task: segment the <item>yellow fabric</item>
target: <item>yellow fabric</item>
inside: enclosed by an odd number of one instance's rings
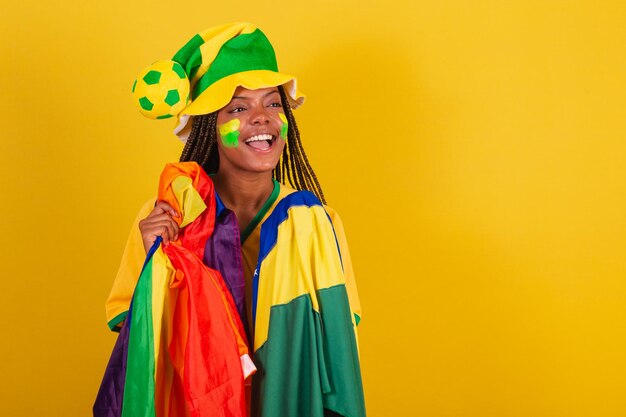
[[[161,117],[168,117],[179,114],[188,104],[188,100],[190,96],[190,85],[187,77],[181,78],[179,74],[184,71],[180,63],[169,60],[158,60],[142,70],[138,75],[132,89],[132,96],[136,103],[141,114],[151,119],[157,119]],[[173,104],[167,99],[173,91],[178,94],[179,100]],[[160,76],[157,82],[152,81],[148,82],[150,75],[156,71]],[[152,105],[147,107],[142,103],[146,99]]]
[[[202,58],[202,62],[190,83],[192,92],[197,82],[208,70],[224,43],[237,36],[254,32],[257,28],[254,24],[246,22],[236,22],[222,25],[210,28],[203,31],[198,34],[205,42],[199,48]]]
[[[153,255],[152,262],[152,319],[154,334],[164,336],[161,331],[164,311],[169,302],[169,286],[171,279],[174,275],[175,271],[169,259],[163,252],[160,246]],[[160,354],[162,350],[160,344],[167,340],[162,340],[162,337],[154,337],[154,347],[155,363],[159,364]],[[157,371],[157,367],[155,367],[155,378]]]
[[[280,187],[279,194],[271,208],[270,208],[254,230],[250,234],[242,246],[242,256],[245,284],[245,291],[247,315],[248,323],[252,323],[252,312],[251,308],[252,290],[252,279],[257,266],[260,243],[260,237],[262,224],[273,211],[276,205],[285,197],[296,190],[281,184]]]
[[[106,304],[106,313],[107,323],[115,318],[128,310],[131,298],[145,259],[146,254],[138,224],[143,219],[151,212],[156,201],[152,199],[144,204],[137,215],[130,232],[119,269]],[[279,201],[296,190],[281,184],[279,194],[275,202],[258,225],[250,234],[242,246],[242,256],[245,284],[245,292],[247,303],[247,314],[248,322],[252,324],[251,310],[252,278],[257,265],[260,241],[260,236],[262,223],[272,212]],[[339,216],[331,207],[324,206],[332,222],[340,249],[342,258],[346,286],[352,311],[361,318],[361,310],[346,238],[342,222]]]
[[[193,186],[191,178],[186,176],[178,176],[172,180],[171,187],[182,211],[182,220],[180,224],[181,228],[189,224],[194,220],[206,209],[206,205],[197,191]]]
[[[332,222],[335,232],[340,250],[343,265],[344,275],[350,305],[352,312],[361,318],[362,314],[360,302],[353,268],[344,228],[340,217],[336,211],[330,207],[324,206]]]
[[[112,289],[105,305],[107,321],[109,323],[121,314],[127,311],[146,256],[146,252],[143,245],[143,240],[138,226],[140,221],[148,216],[155,204],[155,199],[151,199],[144,204],[139,211],[135,219],[131,228],[116,277],[113,283]]]
[[[291,105],[294,109],[298,107],[304,102],[305,96],[297,90],[295,76],[266,70],[255,70],[236,73],[225,77],[218,80],[205,90],[196,98],[180,113],[179,118],[183,115],[197,115],[206,114],[221,109],[229,103],[237,87],[241,86],[251,90],[284,85]]]
[[[254,347],[255,351],[265,343],[268,335],[271,307],[276,305],[285,304],[304,294],[309,294],[314,310],[320,311],[316,295],[318,289],[327,288],[345,283],[336,240],[332,226],[323,207],[294,206],[289,209],[289,220],[279,225],[276,244],[263,261],[259,273],[256,317],[254,337]],[[297,259],[308,259],[308,262],[300,262],[297,268],[293,268],[295,255]],[[264,276],[274,277],[276,273],[284,274],[275,279],[263,279]],[[298,239],[298,236],[306,236],[306,239]],[[294,250],[300,252],[292,256]],[[316,254],[321,256],[310,256]],[[288,280],[281,279],[288,277]]]

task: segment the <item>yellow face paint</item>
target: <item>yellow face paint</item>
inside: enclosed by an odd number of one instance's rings
[[[238,130],[240,126],[240,119],[232,119],[230,121],[218,126],[218,131],[220,136],[222,140],[223,145],[227,147],[238,147],[238,138],[240,133]]]
[[[279,116],[283,124],[281,127],[280,135],[283,140],[285,140],[287,139],[288,129],[288,122],[286,117],[283,113],[279,113]]]

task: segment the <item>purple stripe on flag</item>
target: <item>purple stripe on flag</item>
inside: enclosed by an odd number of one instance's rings
[[[93,413],[94,417],[120,417],[122,412],[122,408],[124,388],[126,373],[129,332],[131,314],[129,309],[129,312],[120,331],[108,364],[98,393],[93,408]]]
[[[210,268],[214,269],[220,272],[234,300],[235,304],[248,338],[250,337],[245,306],[245,286],[241,254],[240,233],[236,218],[234,213],[227,209],[223,209],[216,220],[213,233],[206,243],[203,262]]]

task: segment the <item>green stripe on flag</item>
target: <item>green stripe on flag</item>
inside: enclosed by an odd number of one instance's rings
[[[152,317],[152,257],[146,264],[139,278],[133,298],[132,305],[126,375],[122,413],[122,417],[155,417],[155,407],[154,400],[155,390],[154,371],[155,367],[154,358],[154,339]]]

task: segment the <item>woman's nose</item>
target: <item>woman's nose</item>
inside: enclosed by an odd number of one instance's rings
[[[256,109],[254,115],[253,113],[252,123],[256,125],[261,125],[270,123],[270,118],[267,110],[263,107]]]

